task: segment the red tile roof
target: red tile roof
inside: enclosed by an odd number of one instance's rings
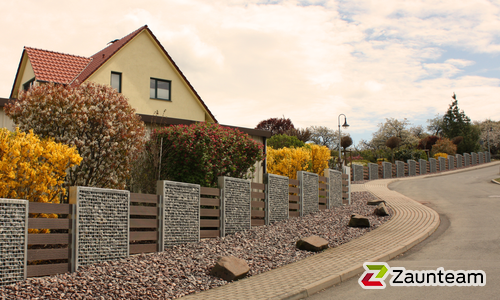
[[[88,66],[92,59],[84,57],[60,53],[44,50],[26,47],[24,49],[29,58],[35,74],[36,80],[40,81],[53,82],[67,84],[71,83],[76,76],[77,76]]]

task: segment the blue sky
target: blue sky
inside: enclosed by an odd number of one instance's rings
[[[27,46],[90,57],[113,39],[122,37],[143,25],[147,24],[221,123],[251,128],[264,119],[284,116],[290,118],[297,127],[324,126],[337,129],[338,114],[346,114],[350,125],[348,131],[356,144],[362,139],[369,140],[379,124],[387,118],[407,119],[415,125],[426,125],[426,120],[446,111],[453,93],[457,94],[459,105],[472,120],[499,119],[500,103],[497,98],[500,93],[500,3],[491,1],[418,0],[412,1],[386,1],[352,0],[348,1],[262,0],[190,0],[102,1],[72,2],[51,0],[41,1],[1,1],[0,10],[5,13],[0,22],[3,29],[0,33],[0,98],[9,96],[23,47]]]

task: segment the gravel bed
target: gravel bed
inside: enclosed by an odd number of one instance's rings
[[[328,240],[330,247],[335,247],[361,236],[386,222],[391,216],[379,217],[373,214],[375,207],[366,205],[366,201],[375,198],[369,192],[352,192],[352,205],[326,210],[300,218],[295,218],[221,238],[202,240],[201,242],[172,247],[161,253],[157,253],[132,256],[126,259],[102,263],[80,268],[78,272],[39,278],[30,278],[21,282],[0,288],[0,299],[172,299],[227,284],[224,280],[210,276],[210,270],[220,256],[230,255],[244,259],[250,267],[249,277],[314,255],[314,253],[295,249],[295,243],[300,238],[315,234]],[[350,217],[354,212],[369,217],[372,226],[368,228],[351,228],[347,226]]]

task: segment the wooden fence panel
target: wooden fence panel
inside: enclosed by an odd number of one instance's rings
[[[323,176],[319,176],[318,178],[319,182],[319,210],[323,210],[327,208],[328,194],[329,188],[328,181],[329,183],[328,178]]]
[[[72,236],[70,232],[72,225],[70,217],[73,212],[73,205],[69,204],[58,204],[31,202],[29,204],[29,214],[28,225],[29,231],[28,235],[27,266],[27,277],[47,276],[63,273],[71,271],[71,250]],[[58,218],[41,218],[37,215],[42,213],[45,214],[56,214]],[[48,229],[49,233],[43,233],[39,231],[42,229]]]
[[[342,202],[344,205],[348,205],[349,203],[349,192],[348,194],[349,189],[348,187],[349,183],[348,181],[349,175],[347,174],[342,174]]]
[[[266,186],[263,184],[252,182],[251,185],[251,226],[254,227],[266,225],[265,224],[266,213],[265,208],[265,190]]]
[[[294,179],[289,179],[289,217],[299,217],[300,215],[300,198],[299,193],[300,195],[299,181]]]
[[[129,233],[129,253],[131,254],[158,252],[159,228],[160,199],[159,196],[152,194],[144,194],[130,193],[130,208],[129,212],[130,216]]]
[[[220,196],[220,189],[214,188],[200,187],[200,196],[201,194],[200,203],[201,207],[200,212],[200,239],[212,238],[220,237],[220,207],[221,203]]]

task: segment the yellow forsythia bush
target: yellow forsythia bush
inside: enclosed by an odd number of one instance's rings
[[[315,173],[322,176],[324,169],[328,168],[328,160],[331,158],[329,149],[325,146],[321,146],[313,144],[309,144],[303,147],[274,149],[270,147],[267,148],[267,169],[268,173],[279,175],[286,176],[292,179],[297,179],[297,171],[306,171]]]
[[[66,145],[49,140],[42,140],[31,131],[29,133],[21,132],[17,128],[15,133],[4,128],[0,128],[0,198],[23,199],[33,202],[55,203],[59,203],[59,194],[66,194],[63,185],[67,169],[79,164],[82,159],[74,147],[70,147]]]
[[[435,159],[439,159],[439,157],[441,157],[448,158],[448,154],[444,153],[435,153],[434,156]]]

